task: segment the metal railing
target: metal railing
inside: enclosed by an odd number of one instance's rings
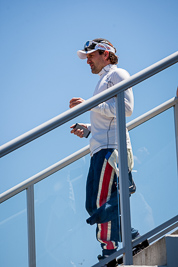
[[[169,67],[178,62],[178,51],[171,55],[148,67],[143,70],[132,76],[128,79],[123,81],[107,90],[97,95],[92,97],[81,104],[63,113],[44,123],[33,129],[5,144],[0,147],[0,158],[7,154],[24,145],[41,136],[78,116],[96,106],[102,102],[107,100],[113,97],[127,89],[143,81],[152,76]]]
[[[116,100],[116,105],[118,141],[118,148],[120,163],[119,161],[120,171],[120,188],[122,231],[123,249],[119,253],[123,253],[124,264],[129,265],[133,264],[131,235],[127,233],[131,233],[130,210],[128,184],[128,179],[123,179],[128,175],[127,170],[126,140],[125,131],[125,125],[130,130],[174,105],[175,115],[176,143],[177,153],[178,156],[178,101],[176,97],[166,102],[158,107],[134,120],[126,125],[125,121],[124,90],[137,84],[165,69],[178,62],[178,52],[175,53],[145,69],[105,91],[87,100],[83,103],[65,112],[54,118],[5,144],[0,147],[0,158],[20,147],[43,135],[96,106],[100,103],[109,99],[117,95]],[[1,203],[18,193],[26,189],[27,191],[27,211],[28,233],[29,263],[29,267],[36,267],[35,232],[34,207],[34,184],[89,153],[89,145],[75,153],[33,176],[23,182],[1,194],[0,195],[0,203]],[[100,263],[94,266],[101,266]]]

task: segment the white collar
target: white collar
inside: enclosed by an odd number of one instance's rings
[[[114,69],[118,67],[114,64],[109,64],[105,66],[98,74],[99,76],[103,76],[102,75],[107,73],[112,69]]]

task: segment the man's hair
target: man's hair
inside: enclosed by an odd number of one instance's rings
[[[109,57],[108,59],[110,60],[111,64],[117,64],[118,62],[118,58],[114,53],[110,52],[109,53]],[[116,48],[107,40],[102,38],[99,38],[92,40],[98,43],[104,43],[108,44],[114,48],[116,53]],[[100,55],[104,53],[106,51],[102,50],[98,50]]]
[[[111,64],[113,64],[113,65],[118,63],[118,58],[114,53],[110,52],[109,51],[109,55],[108,59],[109,59]],[[105,51],[102,50],[98,50],[100,55],[102,55]]]

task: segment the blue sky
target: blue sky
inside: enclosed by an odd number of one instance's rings
[[[90,73],[90,69],[85,60],[81,60],[77,57],[76,50],[83,48],[84,42],[95,38],[102,37],[110,40],[117,49],[117,54],[119,58],[119,67],[124,68],[132,75],[177,51],[178,47],[178,20],[177,16],[178,4],[177,0],[125,1],[81,1],[39,0],[35,1],[19,0],[0,0],[0,49],[1,53],[0,74],[0,92],[1,96],[0,115],[1,128],[0,135],[0,145],[5,143],[69,109],[69,101],[74,95],[87,99],[91,97],[99,77]],[[99,245],[95,239],[95,227],[88,227],[85,222],[87,215],[84,209],[85,183],[89,161],[89,155],[76,163],[36,185],[35,192],[37,227],[37,253],[38,266],[60,266],[59,251],[70,250],[72,256],[68,263],[68,257],[63,259],[67,266],[89,266],[95,263],[97,254],[100,250]],[[134,130],[130,133],[135,160],[134,177],[137,184],[137,194],[131,198],[132,217],[133,225],[143,233],[177,213],[177,208],[171,204],[176,200],[177,184],[173,115],[174,111],[170,110],[158,117]],[[1,173],[1,182],[0,189],[1,193],[88,144],[88,139],[82,140],[70,134],[69,126],[75,122],[89,122],[89,112],[79,117],[1,159],[0,163]],[[178,83],[177,78],[178,66],[177,64],[134,87],[135,108],[132,116],[126,119],[129,121],[175,96]],[[0,231],[4,229],[4,239],[7,239],[7,225],[20,225],[26,221],[25,192],[1,205]],[[19,235],[24,237],[24,241],[18,241],[25,250],[22,267],[27,260],[26,243],[26,226],[19,227],[16,238],[12,227],[12,235],[15,241]],[[61,221],[65,224],[64,215],[67,221],[76,221],[75,227],[70,224],[66,230],[67,234],[60,238]],[[80,238],[79,256],[76,252],[75,244]],[[4,265],[11,266],[10,258]],[[161,205],[165,208],[165,212],[161,213]],[[63,241],[71,239],[70,245]],[[142,224],[139,218],[144,218]],[[40,243],[41,237],[45,242]],[[58,211],[60,204],[62,211]],[[90,257],[87,255],[90,248]],[[86,234],[86,240],[82,235]]]

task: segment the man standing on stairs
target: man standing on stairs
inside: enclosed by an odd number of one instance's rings
[[[118,244],[121,240],[121,235],[119,227],[117,191],[117,175],[119,171],[116,164],[118,155],[117,147],[116,128],[116,117],[115,98],[112,98],[91,109],[90,116],[91,124],[79,124],[91,132],[90,147],[91,155],[91,159],[86,188],[86,208],[90,216],[87,220],[87,223],[92,225],[96,223],[97,227],[96,235],[97,239],[101,244],[102,250],[102,255],[98,256],[99,260],[107,257],[117,250]],[[87,64],[89,64],[93,74],[98,74],[100,79],[95,89],[94,94],[95,95],[130,77],[127,71],[116,66],[118,62],[118,58],[116,55],[116,50],[112,44],[106,39],[99,38],[86,42],[83,50],[79,50],[77,53],[80,59],[87,59]],[[128,167],[129,179],[131,182],[130,193],[134,192],[134,184],[131,173],[133,166],[133,157],[131,144],[128,131],[126,128],[126,134],[128,161]],[[128,88],[124,93],[125,107],[125,112],[126,116],[130,116],[132,114],[134,102],[132,88]],[[70,100],[69,108],[72,108],[79,104],[84,102],[85,100],[79,97],[75,97]],[[72,125],[71,133],[83,138],[84,131]],[[135,239],[139,235],[138,231],[132,228],[132,239]]]

